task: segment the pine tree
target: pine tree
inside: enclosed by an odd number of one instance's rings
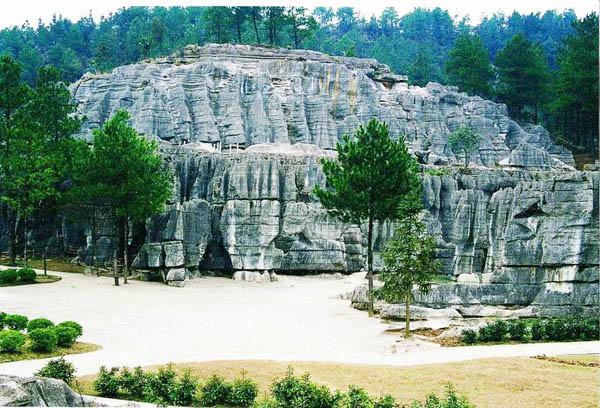
[[[457,40],[454,47],[449,53],[448,59],[445,66],[446,72],[450,83],[458,86],[460,90],[464,91],[472,95],[477,95],[488,98],[491,94],[491,84],[495,77],[493,69],[490,62],[489,54],[484,45],[482,40],[477,36],[472,36],[468,34],[462,34]]]
[[[420,203],[422,187],[418,174],[418,163],[409,153],[403,135],[397,141],[391,140],[388,125],[373,118],[364,127],[360,126],[352,139],[348,135],[344,137],[343,144],[337,143],[338,160],[324,159],[321,162],[326,181],[326,189],[316,185],[314,192],[321,203],[330,213],[346,222],[367,223],[367,273],[369,284],[369,314],[373,316],[373,229],[375,221],[393,220],[397,217],[399,204],[406,203],[406,213],[411,213],[416,207],[415,203]]]

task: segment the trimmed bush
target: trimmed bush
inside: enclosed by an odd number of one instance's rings
[[[70,327],[63,326],[59,326],[54,329],[57,339],[57,344],[59,347],[70,348],[75,342],[78,337],[78,332],[74,328]]]
[[[272,389],[272,393],[277,403],[286,408],[335,408],[342,398],[342,395],[338,393],[332,394],[328,387],[310,382],[309,375],[305,375],[300,378],[293,376],[291,369],[286,377],[274,383]]]
[[[35,329],[29,333],[29,337],[32,343],[31,346],[32,350],[43,352],[51,352],[56,348],[57,344],[57,336],[54,329],[50,328],[44,328],[40,329]]]
[[[4,319],[5,326],[10,329],[20,331],[26,329],[26,328],[28,324],[28,319],[26,316],[18,315],[14,314],[16,315],[7,315]]]
[[[176,383],[174,392],[169,403],[176,406],[193,406],[196,400],[196,395],[198,387],[198,378],[192,375],[189,369],[184,372],[183,375]],[[241,407],[245,407],[250,405],[235,405]]]
[[[518,319],[509,321],[508,325],[508,332],[511,339],[517,341],[521,341],[525,338],[527,331],[527,326],[524,320]]]
[[[114,367],[109,370],[107,370],[105,366],[101,366],[98,377],[93,384],[94,390],[102,397],[113,398],[118,395],[119,387],[119,380],[118,376],[119,370],[118,368]]]
[[[5,270],[1,270],[0,273],[0,284],[12,284],[16,282],[18,277],[18,275],[17,270],[12,269],[9,269]]]
[[[136,367],[132,373],[125,367],[121,370],[121,374],[119,377],[119,386],[123,391],[134,399],[139,400],[143,398],[144,393],[148,377],[148,375],[144,373],[140,367]]]
[[[51,360],[39,371],[35,375],[37,376],[58,379],[65,381],[67,384],[71,384],[74,378],[75,369],[72,363],[65,360],[63,356],[57,359]]]
[[[461,341],[466,344],[474,344],[477,340],[477,332],[472,329],[468,329],[464,331],[463,332],[461,336]]]
[[[374,408],[374,404],[372,400],[368,394],[362,388],[352,385],[350,385],[347,393],[344,397],[342,406],[345,408]]]
[[[545,326],[546,332],[546,336],[549,340],[556,341],[567,340],[570,336],[570,331],[565,318],[554,318],[548,320]]]
[[[507,326],[506,322],[498,319],[492,323],[486,325],[480,328],[479,333],[479,341],[486,342],[499,342],[503,341],[507,333]]]
[[[33,269],[29,268],[22,268],[18,270],[18,277],[20,281],[27,283],[31,283],[35,282],[36,274],[36,273]]]
[[[200,405],[209,407],[227,403],[231,398],[232,386],[222,378],[213,374],[201,388]]]
[[[52,328],[55,326],[53,322],[47,319],[43,318],[39,318],[29,321],[29,322],[27,326],[27,331],[30,332],[37,329],[46,328]]]
[[[81,337],[83,333],[83,329],[81,325],[76,322],[72,321],[65,321],[58,324],[57,327],[69,327],[75,329],[77,333],[77,337]]]
[[[0,351],[5,352],[13,353],[20,352],[22,347],[26,341],[26,336],[18,331],[12,330],[7,330],[0,332]]]
[[[157,373],[154,374],[150,373],[147,378],[147,389],[149,396],[149,401],[163,405],[171,404],[171,395],[175,394],[177,384],[176,383],[176,375],[171,364],[167,364],[166,368],[160,367]]]
[[[228,403],[229,405],[237,407],[247,407],[251,406],[254,402],[258,394],[258,388],[256,384],[252,381],[248,379],[243,378],[241,379],[237,379],[233,382],[230,393]]]
[[[536,320],[532,323],[531,328],[531,334],[532,340],[539,341],[544,339],[546,335],[545,325],[544,321],[540,320]]]

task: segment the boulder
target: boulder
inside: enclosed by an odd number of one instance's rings
[[[72,407],[89,406],[80,394],[75,393],[64,381],[54,379],[38,377],[20,377],[0,374],[0,406],[22,406],[45,407]]]

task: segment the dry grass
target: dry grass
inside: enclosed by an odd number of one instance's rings
[[[333,389],[346,390],[350,383],[363,387],[374,396],[391,393],[399,402],[408,403],[414,399],[422,399],[429,393],[443,394],[447,382],[454,384],[459,393],[464,395],[479,408],[488,407],[597,407],[599,393],[597,385],[599,368],[573,366],[529,358],[495,359],[464,361],[458,363],[403,367],[307,362],[243,361],[219,361],[175,364],[174,369],[179,372],[189,368],[197,376],[204,380],[213,373],[231,380],[244,374],[259,384],[261,400],[267,394],[273,381],[286,375],[289,366],[293,366],[295,374],[310,373],[312,379]],[[83,393],[93,393],[92,383],[95,376],[79,377]],[[155,366],[146,369],[156,370]]]
[[[68,272],[77,273],[84,273],[84,267],[80,265],[71,264],[71,258],[47,258],[46,267],[47,265],[47,270],[52,271]],[[34,258],[28,260],[28,267],[36,269],[43,269],[43,258]],[[7,257],[2,257],[0,260],[0,265],[10,266],[9,261]],[[17,259],[17,264],[16,268],[24,267],[23,260]]]
[[[86,353],[98,350],[102,348],[101,346],[95,344],[89,343],[76,342],[71,348],[59,348],[50,353],[45,353],[33,351],[28,348],[28,342],[23,349],[24,351],[20,353],[0,353],[0,363],[27,360],[40,359],[61,356],[65,355]]]

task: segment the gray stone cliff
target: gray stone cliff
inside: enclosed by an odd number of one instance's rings
[[[145,243],[135,258],[136,267],[162,272],[175,283],[202,271],[274,271],[278,273],[351,272],[364,268],[365,227],[345,224],[330,216],[310,194],[314,185],[324,183],[318,158],[334,156],[335,144],[373,116],[388,122],[393,137],[403,134],[423,167],[425,216],[429,230],[436,238],[436,252],[444,273],[462,283],[437,290],[419,302],[430,305],[501,304],[508,306],[598,307],[598,172],[576,172],[571,152],[554,144],[547,131],[539,126],[521,126],[507,116],[506,106],[458,92],[456,88],[430,83],[424,88],[408,86],[405,77],[392,74],[387,67],[372,60],[328,56],[317,52],[274,49],[235,45],[210,45],[202,47],[188,46],[179,55],[152,62],[120,67],[105,75],[86,75],[70,88],[87,120],[80,137],[90,138],[89,130],[105,122],[117,109],[126,108],[132,115],[131,124],[146,136],[160,141],[162,150],[175,170],[175,188],[166,212],[147,221]],[[481,134],[481,143],[472,160],[474,167],[465,171],[455,166],[458,160],[448,147],[447,135],[464,124]],[[394,231],[390,222],[377,225],[375,247],[378,252]],[[111,239],[103,236],[99,241],[101,259],[110,255]]]

